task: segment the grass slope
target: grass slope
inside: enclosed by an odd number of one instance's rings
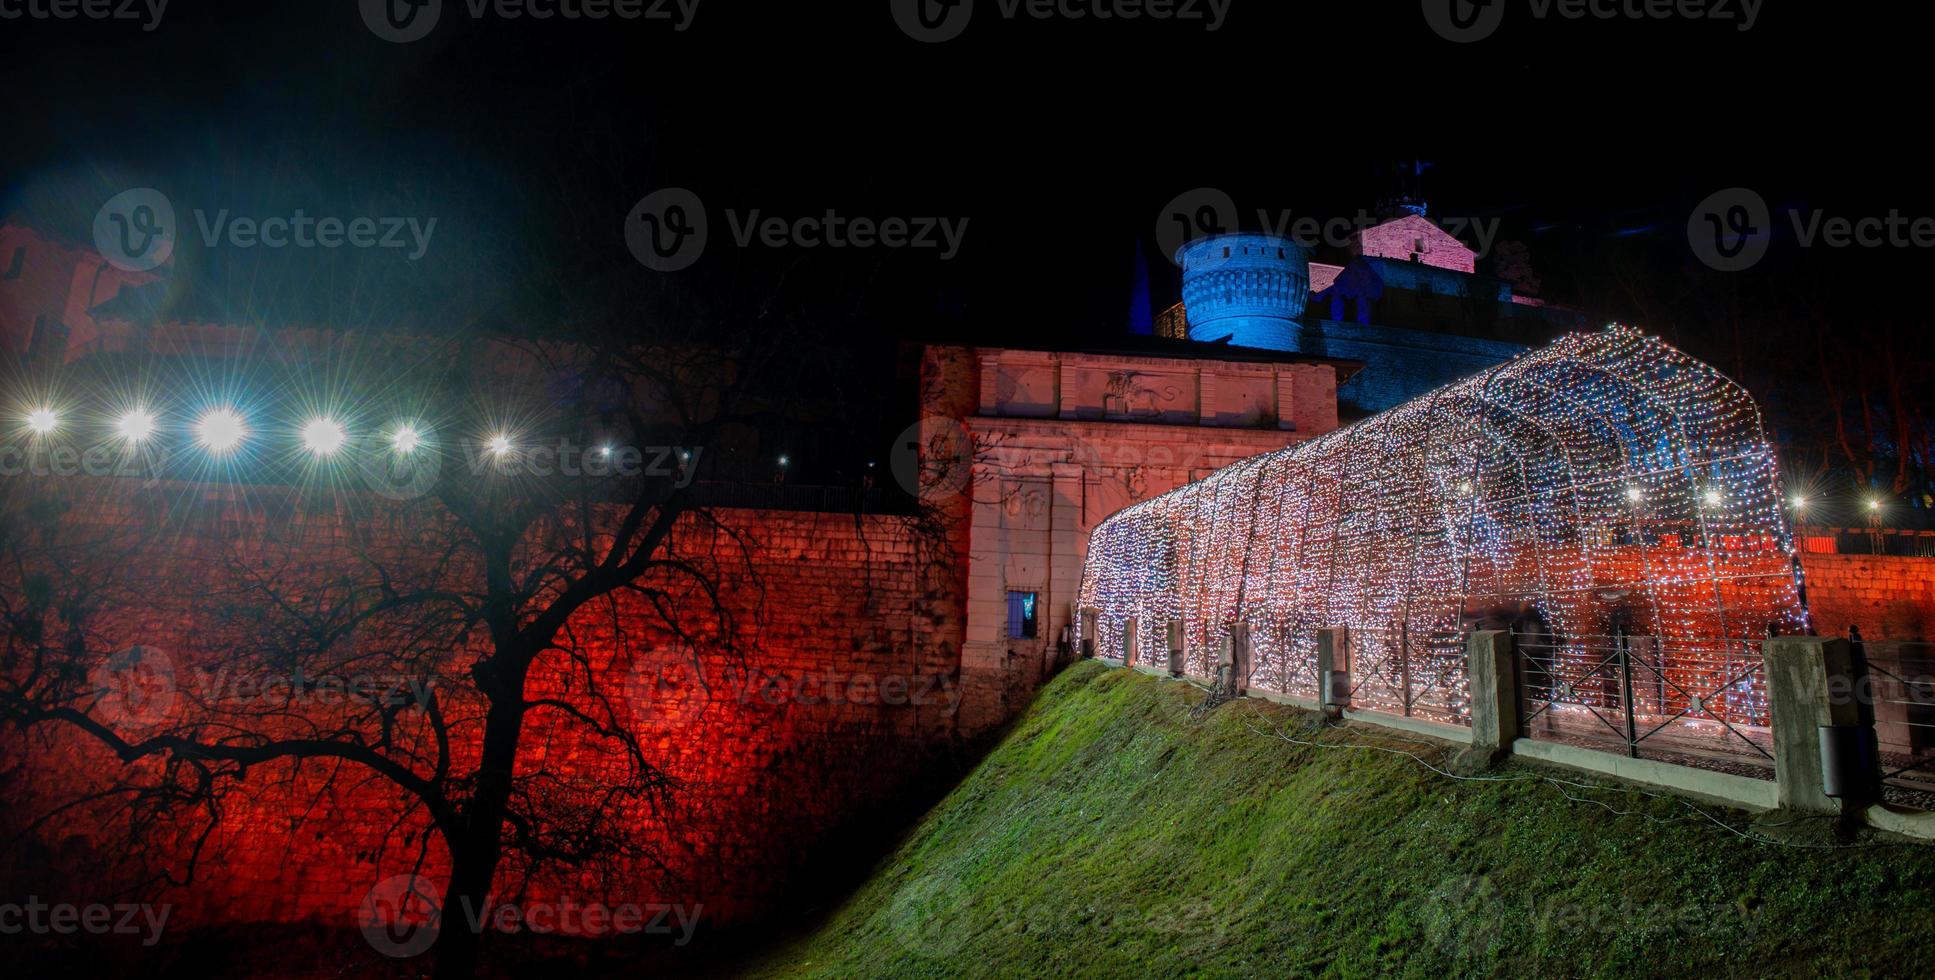
[[[760,976],[1277,975],[1766,975],[1930,974],[1935,956],[1917,928],[1929,921],[1935,847],[1868,838],[1839,848],[1818,821],[1756,827],[1740,812],[1701,808],[1739,831],[1781,843],[1750,841],[1679,801],[1597,783],[1572,773],[1513,764],[1485,781],[1448,779],[1401,752],[1441,763],[1444,752],[1423,741],[1359,726],[1319,729],[1312,713],[1244,699],[1192,721],[1195,688],[1089,662],[1072,667],[1050,685],[995,751],[918,826],[866,884],[810,933],[763,957],[749,971]]]

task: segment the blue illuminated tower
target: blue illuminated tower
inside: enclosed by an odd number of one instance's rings
[[[1285,238],[1261,233],[1235,233],[1205,237],[1184,245],[1176,255],[1183,270],[1182,296],[1188,319],[1188,336],[1192,341],[1226,341],[1235,346],[1284,351],[1299,351],[1299,318],[1303,313],[1309,289],[1308,249]]]

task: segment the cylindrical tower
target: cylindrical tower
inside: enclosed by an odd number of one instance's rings
[[[1286,238],[1260,233],[1236,233],[1205,237],[1183,245],[1176,257],[1183,270],[1182,295],[1192,341],[1227,341],[1236,346],[1285,351],[1299,350],[1299,318],[1303,312],[1309,288],[1308,249]]]

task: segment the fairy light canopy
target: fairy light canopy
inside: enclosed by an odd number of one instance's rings
[[[1617,631],[1662,637],[1686,669],[1805,622],[1775,459],[1753,398],[1715,369],[1635,329],[1616,325],[1602,332],[1572,334],[1492,369],[1301,445],[1245,460],[1197,482],[1126,508],[1105,520],[1091,536],[1079,603],[1095,611],[1100,648],[1117,650],[1132,618],[1142,650],[1159,649],[1167,622],[1182,620],[1192,672],[1210,673],[1210,648],[1238,622],[1251,628],[1253,677],[1285,691],[1310,674],[1310,639],[1318,628],[1343,626],[1357,634],[1421,636],[1530,620],[1557,636],[1606,635]]]

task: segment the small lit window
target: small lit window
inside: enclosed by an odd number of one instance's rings
[[[1011,639],[1032,639],[1037,637],[1038,631],[1037,611],[1038,607],[1038,594],[1033,592],[1023,592],[1009,591],[1007,595],[1008,614],[1007,637]]]

